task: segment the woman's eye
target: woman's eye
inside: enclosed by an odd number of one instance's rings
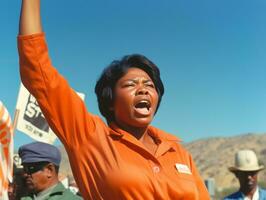
[[[134,86],[134,83],[127,83],[123,84],[123,87],[130,87]]]
[[[154,84],[150,83],[147,83],[146,86],[154,88],[155,87]]]

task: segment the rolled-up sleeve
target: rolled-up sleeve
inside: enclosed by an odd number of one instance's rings
[[[92,117],[87,111],[84,103],[76,93],[69,85],[67,81],[58,72],[52,65],[49,55],[44,33],[38,33],[38,34],[18,36],[18,45],[21,79],[23,84],[36,99],[44,115],[50,126],[63,143],[67,143],[71,142],[72,146],[75,143],[79,143],[83,141],[87,138],[83,133],[90,133],[94,128],[93,120],[87,120]],[[91,130],[85,130],[88,126]]]

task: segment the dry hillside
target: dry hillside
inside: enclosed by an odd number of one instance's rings
[[[234,137],[226,137],[212,138],[201,140],[195,141],[184,145],[191,153],[201,174],[204,179],[209,178],[214,178],[217,189],[221,189],[228,188],[232,186],[238,186],[238,182],[232,173],[228,171],[228,167],[234,165],[234,155],[238,150],[243,149],[251,149],[255,151],[258,156],[260,163],[266,164],[266,133],[264,134],[250,134],[242,135]],[[259,181],[266,182],[266,170],[262,170],[259,175]]]
[[[234,165],[234,155],[239,149],[243,149],[247,148],[252,149],[256,152],[259,158],[260,162],[264,162],[266,165],[266,133],[264,134],[250,134],[242,135],[234,137],[221,137],[205,139],[195,141],[184,145],[191,153],[201,174],[204,179],[209,178],[214,178],[217,189],[222,189],[227,187],[236,186],[239,184],[232,174],[228,171],[227,167]],[[67,175],[71,175],[71,171],[69,165],[67,156],[65,151],[62,147],[63,156],[61,168],[61,173]],[[259,178],[260,181],[266,182],[266,169],[260,173]]]

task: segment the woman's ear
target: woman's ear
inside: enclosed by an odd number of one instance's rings
[[[115,111],[114,110],[114,101],[113,99],[111,103],[110,101],[109,110],[111,112]]]

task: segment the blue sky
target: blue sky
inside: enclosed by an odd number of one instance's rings
[[[46,0],[42,2],[43,27],[46,34],[53,64],[67,79],[74,89],[86,94],[86,103],[88,110],[99,114],[95,95],[93,91],[95,83],[104,67],[114,59],[120,58],[124,55],[134,53],[144,54],[160,67],[166,90],[161,106],[154,120],[153,125],[178,136],[184,141],[188,142],[203,138],[222,136],[227,137],[251,132],[260,133],[266,132],[266,27],[265,23],[266,15],[266,2],[262,0],[253,1],[241,0],[229,1],[205,0],[201,1],[191,0],[182,1],[178,0],[138,0],[88,1],[82,0],[68,1],[58,0],[54,1]],[[0,88],[1,94],[0,98],[6,105],[12,116],[14,115],[20,79],[18,69],[18,59],[16,45],[16,40],[20,7],[20,1],[5,1],[1,3],[0,17],[1,21],[0,58],[1,71]],[[20,132],[16,131],[15,138],[15,147],[33,140]]]

